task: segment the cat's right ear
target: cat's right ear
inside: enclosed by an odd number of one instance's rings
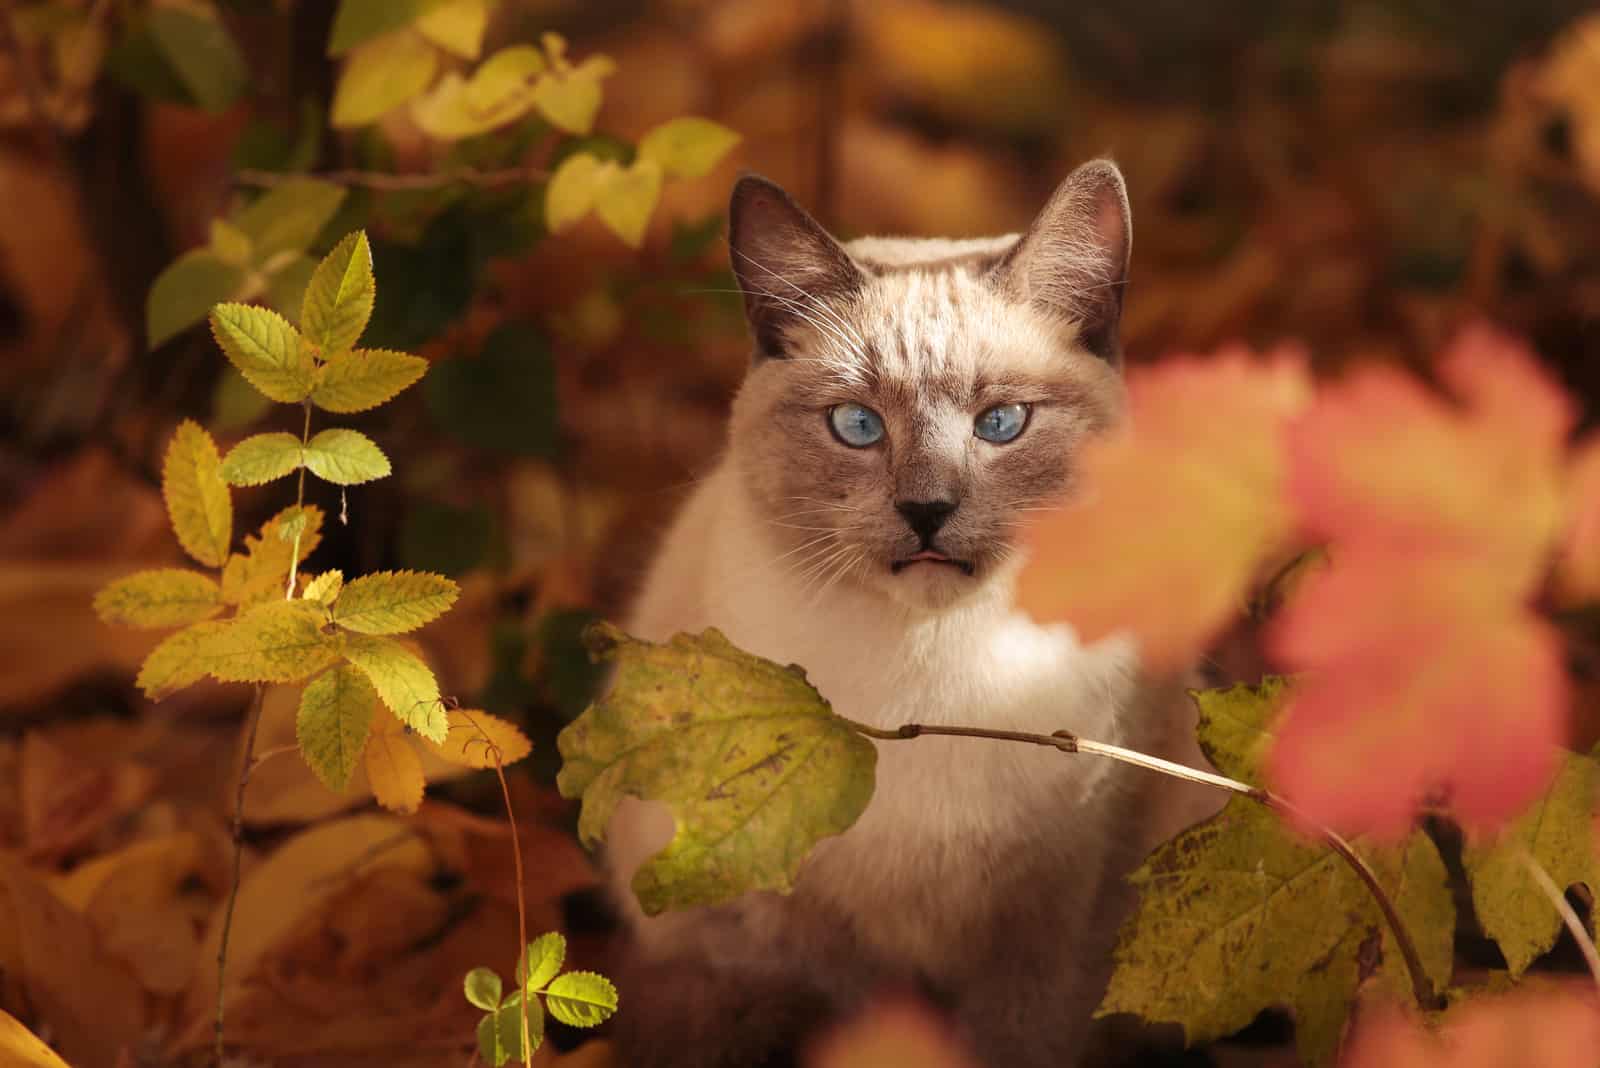
[[[786,340],[792,325],[810,319],[826,323],[829,314],[823,303],[854,293],[864,281],[863,272],[842,246],[779,186],[760,176],[746,175],[737,181],[731,197],[729,231],[732,265],[743,294],[747,317],[755,338],[759,357],[784,357]]]

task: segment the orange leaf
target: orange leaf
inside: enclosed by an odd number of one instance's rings
[[[1284,348],[1262,360],[1237,347],[1206,361],[1184,357],[1129,375],[1130,430],[1085,446],[1080,462],[1087,489],[1083,503],[1048,514],[1029,531],[1030,560],[1019,581],[1019,603],[1038,618],[1069,620],[1088,643],[1124,630],[1137,636],[1144,662],[1154,670],[1185,668],[1238,609],[1260,562],[1289,532],[1292,519],[1281,500],[1285,469],[1281,440],[1286,424],[1310,397],[1302,353]]]
[[[1359,1025],[1340,1064],[1346,1068],[1593,1068],[1600,1045],[1600,1008],[1593,991],[1575,983],[1564,986],[1520,990],[1509,995],[1472,999],[1447,1013],[1436,1032],[1397,1010],[1384,1011]]]
[[[364,766],[375,798],[384,808],[403,813],[415,812],[422,800],[425,782],[424,772],[416,750],[402,725],[393,715],[380,711],[375,721],[364,752]]]
[[[479,710],[454,709],[448,712],[448,730],[444,743],[435,743],[425,739],[424,743],[443,759],[451,763],[477,769],[494,768],[497,762],[490,746],[498,750],[499,764],[508,765],[524,758],[531,752],[531,743],[517,727],[503,719]]]

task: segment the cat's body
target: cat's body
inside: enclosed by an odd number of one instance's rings
[[[1114,361],[1116,299],[1094,290],[1096,269],[1120,273],[1126,262],[1126,205],[1114,180],[1116,219],[1093,218],[1114,168],[1077,174],[1029,235],[969,242],[871,240],[836,246],[773,187],[743,183],[735,201],[733,247],[762,355],[735,404],[728,454],[696,490],[665,539],[628,626],[653,640],[714,626],[751,653],[799,665],[840,714],[872,725],[965,724],[1047,733],[1060,729],[1154,753],[1190,755],[1192,717],[1182,715],[1178,680],[1142,680],[1131,650],[1116,641],[1085,649],[1065,626],[1038,626],[1011,607],[1019,556],[1008,545],[1021,511],[1065,486],[1075,445],[1117,419],[1121,396]],[[628,1065],[752,1065],[773,1062],[818,1025],[847,1014],[876,992],[913,990],[946,1008],[985,1063],[1026,1068],[1072,1064],[1109,968],[1109,952],[1126,896],[1120,879],[1148,848],[1196,810],[1194,794],[1105,760],[1010,742],[929,736],[879,744],[876,792],[856,826],[812,852],[791,895],[752,894],[730,905],[643,917],[626,886],[633,871],[671,837],[671,817],[659,805],[623,804],[607,836],[607,862],[633,937],[618,1033]],[[1026,431],[1003,443],[972,436],[973,418],[1024,406]],[[1049,226],[1107,230],[1045,245],[1034,236]],[[1081,315],[1064,314],[1062,294],[1071,294]],[[1096,248],[1123,241],[1095,263]]]

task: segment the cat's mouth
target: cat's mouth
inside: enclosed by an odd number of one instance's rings
[[[949,557],[935,550],[925,549],[910,556],[891,563],[891,573],[896,574],[915,564],[926,563],[950,566],[958,569],[968,576],[973,576],[975,568],[972,562]]]

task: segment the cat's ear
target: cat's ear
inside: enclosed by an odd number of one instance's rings
[[[1114,366],[1121,363],[1119,325],[1131,249],[1130,211],[1124,181],[1116,165],[1108,160],[1096,160],[1080,166],[1059,187],[1023,237],[994,269],[994,282],[1015,299],[1030,302],[1078,324],[1081,345]]]
[[[826,323],[831,314],[822,303],[851,294],[864,282],[863,272],[840,245],[779,186],[760,176],[746,175],[735,184],[731,199],[729,232],[732,266],[743,293],[747,317],[756,340],[758,356],[784,357],[785,338],[791,325],[809,318]]]

